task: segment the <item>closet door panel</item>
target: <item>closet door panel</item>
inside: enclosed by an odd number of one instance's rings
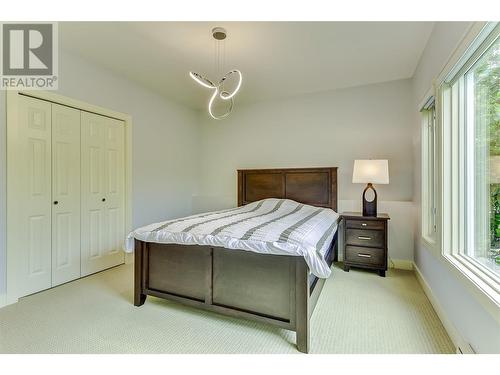
[[[103,233],[103,229],[105,225],[105,202],[101,202],[104,195],[104,180],[105,174],[103,166],[104,164],[104,132],[106,123],[104,117],[82,111],[81,114],[81,158],[81,184],[82,188],[81,201],[82,216],[81,231],[81,274],[84,276],[98,271],[102,269],[105,245]]]
[[[52,285],[54,286],[80,277],[80,138],[80,112],[81,111],[53,103],[52,108],[52,228]]]
[[[107,223],[106,230],[106,252],[110,256],[109,261],[111,266],[124,262],[123,243],[125,235],[124,230],[125,225],[124,220],[124,179],[125,175],[124,166],[124,125],[123,121],[112,119],[107,119],[105,146],[106,150],[105,157],[105,173],[106,177],[105,182],[106,216]]]
[[[18,219],[16,227],[8,232],[16,238],[17,251],[21,254],[21,261],[18,287],[19,295],[26,295],[51,287],[51,103],[24,96],[19,96],[18,136],[17,153],[18,160],[15,174],[18,184],[18,191],[12,192],[15,197],[15,204],[14,208]]]
[[[124,257],[121,245],[124,239],[124,218],[123,214],[124,194],[124,129],[123,122],[94,114],[82,112],[82,267],[82,276],[90,274],[123,263]]]

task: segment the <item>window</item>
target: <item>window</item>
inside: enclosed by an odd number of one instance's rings
[[[436,114],[434,97],[430,97],[427,101],[421,111],[422,125],[422,168],[421,172],[422,178],[422,222],[421,226],[422,230],[422,236],[429,246],[433,247],[436,243],[437,231],[437,163],[436,140]]]
[[[465,157],[467,161],[466,169],[467,183],[466,198],[468,202],[466,218],[468,222],[467,243],[466,249],[467,255],[473,258],[488,268],[500,277],[500,39],[497,39],[464,76],[466,108],[466,116],[465,121],[466,133]]]
[[[500,275],[500,51],[499,26],[491,29],[451,79],[445,81],[440,87],[442,133],[441,152],[443,164],[442,183],[442,229],[443,255],[500,306]]]

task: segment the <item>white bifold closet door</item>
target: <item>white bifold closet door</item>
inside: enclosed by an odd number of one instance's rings
[[[27,295],[80,277],[80,111],[48,102],[20,95],[18,113],[17,155],[15,176],[18,188],[14,193],[17,204],[17,225],[9,229],[9,235],[15,236],[16,247],[20,254],[21,261],[18,288],[19,295]]]
[[[124,122],[61,105],[19,94],[18,99],[16,127],[10,128],[8,138],[9,159],[8,170],[8,244],[10,253],[16,255],[9,259],[9,268],[14,270],[12,278],[17,296],[25,296],[119,264],[124,262],[123,244],[125,233],[124,207],[125,203]]]
[[[80,142],[81,133],[80,126],[80,111],[72,108],[52,103],[52,286],[80,278]]]
[[[81,275],[84,276],[120,264],[124,262],[124,254],[122,250],[125,233],[124,210],[125,189],[124,152],[124,122],[96,114],[81,111],[82,137],[81,162],[81,182],[82,186],[81,199],[81,226],[82,230],[81,245]]]

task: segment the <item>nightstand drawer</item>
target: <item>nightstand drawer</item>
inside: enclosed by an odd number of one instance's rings
[[[384,266],[384,260],[385,258],[384,249],[380,248],[371,248],[351,246],[347,245],[345,248],[345,254],[347,262],[362,264],[377,266]]]
[[[348,229],[347,229],[346,232],[346,244],[351,245],[365,246],[376,247],[385,247],[385,231],[375,230]]]
[[[353,220],[347,219],[346,222],[346,227],[349,229],[365,229],[384,230],[385,228],[385,224],[383,221],[367,220],[364,221],[360,220]]]

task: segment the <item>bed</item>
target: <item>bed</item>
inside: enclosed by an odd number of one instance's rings
[[[134,248],[134,306],[143,305],[148,295],[166,299],[227,315],[260,321],[296,332],[296,344],[299,351],[308,353],[310,345],[310,320],[333,261],[337,259],[337,168],[298,168],[282,169],[238,170],[238,208],[201,214],[154,224],[138,229],[129,235],[127,249]],[[310,244],[303,238],[318,230],[314,243]]]

